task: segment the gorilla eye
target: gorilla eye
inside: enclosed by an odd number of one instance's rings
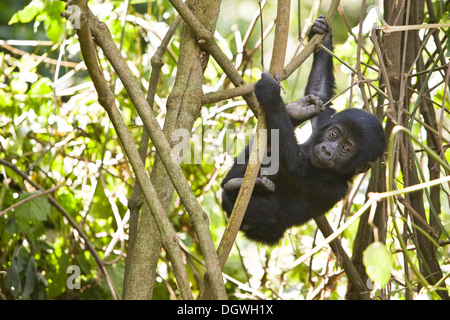
[[[348,145],[344,144],[341,148],[343,153],[349,153],[350,151],[350,147]]]
[[[337,139],[338,137],[338,132],[336,130],[332,130],[330,133],[330,137],[333,139]]]

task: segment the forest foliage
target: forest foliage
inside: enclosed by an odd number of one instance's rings
[[[204,296],[205,272],[223,276],[224,292],[229,299],[397,299],[448,299],[450,284],[450,162],[449,32],[449,7],[446,1],[399,1],[384,1],[384,7],[363,1],[291,1],[288,39],[283,68],[309,47],[306,35],[312,22],[338,2],[332,25],[335,45],[334,64],[337,83],[333,105],[338,111],[350,107],[367,109],[381,120],[390,143],[385,155],[369,173],[356,178],[350,194],[326,215],[340,248],[330,246],[314,220],[288,231],[279,246],[260,246],[238,235],[221,273],[216,252],[227,226],[227,218],[221,207],[220,183],[239,151],[246,145],[259,122],[251,108],[251,86],[241,85],[242,93],[234,93],[235,81],[223,68],[218,49],[248,85],[256,82],[272,60],[278,1],[224,0],[217,9],[212,0],[199,0],[200,11],[192,10],[219,46],[208,51],[194,41],[191,49],[187,43],[194,38],[174,7],[178,0],[88,1],[88,7],[99,20],[105,23],[133,79],[125,79],[100,41],[96,38],[98,64],[113,99],[100,92],[85,55],[83,37],[67,18],[64,1],[49,0],[0,2],[0,299],[109,299],[134,298],[177,299]],[[189,139],[183,162],[166,177],[158,154],[176,129],[181,129],[179,139]],[[128,150],[140,151],[156,192],[143,194],[144,208],[139,215],[130,207],[131,197],[139,186],[139,174]],[[312,59],[307,59],[283,81],[285,102],[297,101],[303,94]],[[136,94],[128,88],[129,82],[149,100],[153,118],[147,119],[138,111]],[[151,210],[155,216],[164,211],[167,223],[163,229],[145,225]],[[182,60],[194,54],[202,71],[192,68],[189,75]],[[299,141],[306,139],[311,127],[307,124],[297,130]],[[163,141],[147,138],[146,124],[153,123],[150,138],[165,133]],[[207,214],[208,230],[200,233],[202,214]],[[176,122],[171,116],[171,106],[179,102]],[[177,157],[178,140],[171,143]],[[213,288],[213,294],[220,296],[221,288]],[[145,261],[129,262],[138,255]],[[123,139],[125,130],[133,141]],[[188,82],[181,92],[176,86]],[[212,15],[203,17],[200,8]],[[129,251],[135,242],[134,258]],[[152,242],[145,248],[145,238]]]

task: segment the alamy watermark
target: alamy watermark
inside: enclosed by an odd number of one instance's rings
[[[66,283],[66,287],[71,290],[75,289],[79,290],[81,288],[80,281],[80,277],[81,275],[79,266],[75,265],[71,265],[67,267],[66,273],[71,275],[67,277]]]
[[[243,133],[238,133],[231,129],[220,130],[212,129],[203,130],[203,126],[200,133],[196,133],[192,136],[190,131],[186,129],[177,129],[172,132],[170,139],[172,146],[171,156],[173,161],[178,164],[221,164],[225,162],[227,157],[232,157],[236,156],[236,164],[252,163],[250,156],[251,148],[245,149],[244,148],[248,141],[251,145],[255,139],[253,130]],[[277,173],[279,168],[279,129],[271,129],[270,134],[270,139],[268,139],[268,129],[260,129],[259,132],[260,145],[265,147],[267,143],[267,148],[260,148],[258,154],[257,160],[261,162],[261,173],[264,175],[273,175]]]
[[[75,29],[80,29],[81,27],[81,10],[79,6],[75,5],[71,5],[66,8],[66,15],[65,13],[66,18],[72,25]]]
[[[203,132],[203,126],[200,135],[203,139],[199,140],[199,134],[191,135],[191,131],[184,129],[178,129],[173,132],[170,138],[172,146],[172,160],[178,164],[197,164],[220,163],[223,159],[223,154],[225,153],[237,156],[236,159],[237,164],[245,164],[249,159],[250,148],[247,153],[236,151],[239,146],[244,150],[245,144],[254,133],[246,131],[244,135],[237,133],[233,129],[221,130],[209,129]],[[270,133],[270,141],[266,148],[262,148],[266,152],[258,152],[258,159],[261,163],[261,173],[264,175],[272,175],[278,173],[279,163],[279,134],[278,129],[272,129]],[[75,5],[71,5],[66,8],[66,12],[64,15],[74,28],[79,29],[81,26],[81,10],[79,6]],[[259,133],[261,145],[266,145],[267,137],[267,129],[261,129]],[[225,143],[223,148],[213,141],[223,140]]]

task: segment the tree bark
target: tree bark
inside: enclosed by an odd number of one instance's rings
[[[195,121],[199,115],[201,105],[203,73],[208,61],[209,55],[198,46],[197,39],[188,24],[183,24],[180,46],[180,52],[176,77],[174,85],[167,102],[167,112],[163,130],[169,142],[173,131],[177,129],[185,129],[190,132]],[[153,238],[142,236],[141,238],[137,238],[135,242],[130,244],[129,250],[133,250],[133,247],[144,248],[147,244],[146,255],[148,262],[141,265],[149,273],[148,277],[140,279],[129,291],[141,292],[141,286],[152,287],[155,281],[157,261],[160,253],[161,245],[158,237]],[[159,199],[167,213],[172,202],[174,187],[160,158],[156,157],[151,176],[151,180],[157,192]],[[220,1],[200,0],[192,11],[207,30],[214,33],[220,7]],[[149,235],[155,234],[156,225],[150,221],[135,219],[130,222],[130,229]],[[151,299],[151,291],[146,291],[144,296],[135,297],[139,299]],[[224,290],[220,298],[226,298]],[[142,216],[147,209],[144,204]],[[138,224],[138,229],[131,223]],[[148,244],[149,239],[152,245]],[[188,5],[194,2],[190,1]]]

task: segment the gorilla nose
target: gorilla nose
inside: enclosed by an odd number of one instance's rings
[[[331,159],[332,155],[330,151],[328,150],[326,146],[322,146],[321,149],[322,154],[325,159]]]

